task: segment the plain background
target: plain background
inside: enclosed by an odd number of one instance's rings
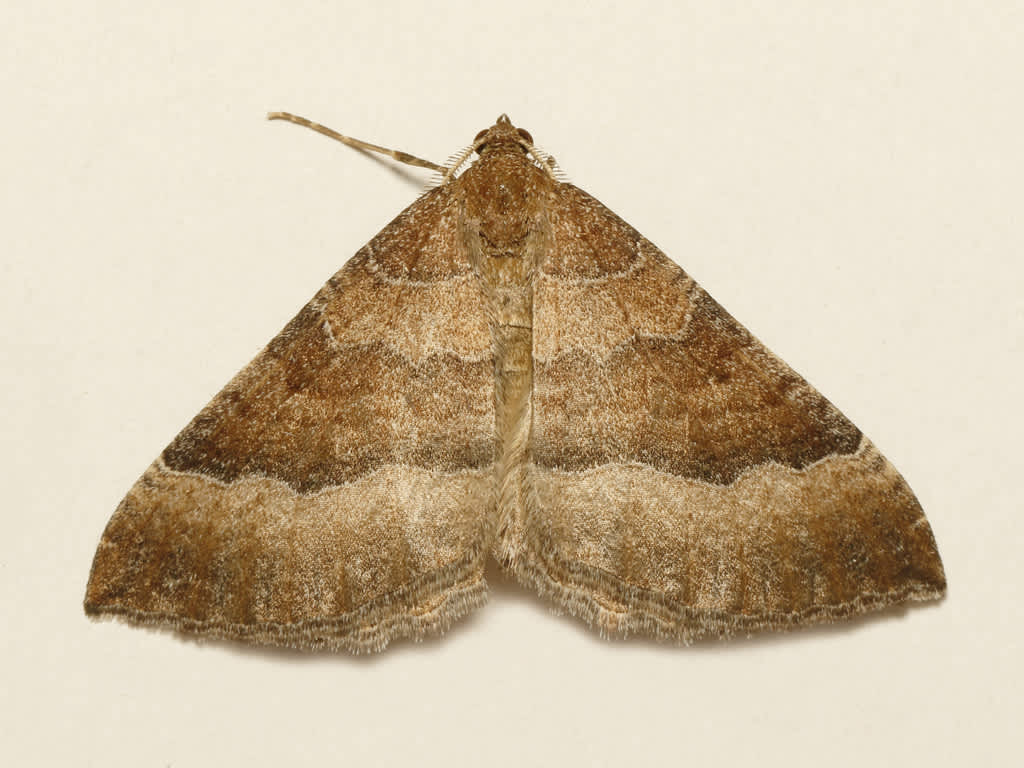
[[[405,765],[997,765],[1014,761],[1022,715],[1021,450],[1024,121],[1024,15],[1018,2],[754,2],[426,4],[415,2],[6,2],[0,18],[5,113],[1,129],[3,540],[0,546],[0,762],[10,765],[154,766]],[[610,644],[512,584],[498,581],[490,605],[437,641],[401,644],[370,658],[252,650],[85,620],[80,605],[95,544],[120,497],[161,449],[363,243],[415,198],[429,174],[371,159],[299,127],[263,120],[272,109],[292,110],[355,136],[442,161],[505,111],[558,159],[568,175],[665,250],[750,329],[830,398],[881,447],[919,494],[936,534],[951,586],[945,602],[834,628],[684,649],[640,641]]]

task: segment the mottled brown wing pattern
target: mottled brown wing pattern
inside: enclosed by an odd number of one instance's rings
[[[522,579],[609,634],[644,633],[686,641],[707,633],[725,634],[828,620],[905,600],[934,598],[944,592],[945,580],[931,531],[917,500],[899,473],[832,404],[762,345],[666,256],[588,194],[565,184],[549,207],[553,247],[535,277],[533,347],[532,497],[517,571]]]
[[[588,194],[558,180],[548,157],[503,115],[473,142],[479,157],[460,175],[458,158],[437,187],[412,205],[353,258],[243,372],[174,440],[123,500],[100,541],[87,590],[86,611],[208,635],[295,646],[379,650],[394,638],[440,630],[484,600],[483,559],[491,553],[510,573],[607,634],[646,633],[676,641],[830,620],[905,601],[940,597],[946,584],[932,532],[917,500],[899,473],[835,407],[752,336],[666,256]],[[293,120],[363,149],[381,150],[297,117]]]
[[[87,612],[210,635],[310,648],[380,649],[393,637],[437,631],[484,599],[485,523],[493,506],[494,419],[494,366],[485,301],[470,265],[459,260],[456,202],[451,188],[443,186],[415,202],[342,268],[251,364],[238,374],[170,445],[130,491],[107,526],[95,557],[86,597]]]

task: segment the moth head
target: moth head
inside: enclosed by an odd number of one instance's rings
[[[530,133],[524,129],[515,127],[506,114],[501,114],[494,125],[479,132],[474,139],[473,147],[477,154],[481,155],[499,148],[515,148],[528,155],[533,147],[533,139]]]

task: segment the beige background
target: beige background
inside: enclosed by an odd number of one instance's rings
[[[379,765],[1006,765],[1015,757],[1022,709],[1021,444],[1024,121],[1024,12],[1017,2],[886,2],[458,3],[375,2],[101,2],[5,3],[0,18],[5,113],[0,133],[2,248],[3,541],[0,545],[0,762],[11,765],[179,766]],[[262,120],[269,109],[293,110],[356,136],[442,161],[505,111],[557,157],[568,174],[678,260],[725,306],[859,424],[904,473],[928,510],[947,568],[951,594],[943,604],[830,630],[679,649],[644,642],[606,643],[513,585],[498,583],[491,604],[440,641],[395,647],[373,659],[263,652],[86,621],[79,607],[94,547],[115,504],[152,458],[353,252],[416,196],[426,173],[389,167],[297,127]]]

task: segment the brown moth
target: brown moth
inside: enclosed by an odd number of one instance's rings
[[[87,588],[85,611],[202,635],[311,649],[382,650],[392,639],[441,631],[486,600],[485,563],[492,556],[517,580],[608,635],[643,633],[675,642],[831,621],[906,601],[936,599],[946,591],[943,567],[921,506],[900,474],[841,412],[749,333],[663,253],[589,194],[560,180],[553,161],[503,115],[447,168],[358,141],[285,113],[272,113],[357,146],[441,171],[444,177],[364,246],[172,442],[123,499],[101,538]]]

